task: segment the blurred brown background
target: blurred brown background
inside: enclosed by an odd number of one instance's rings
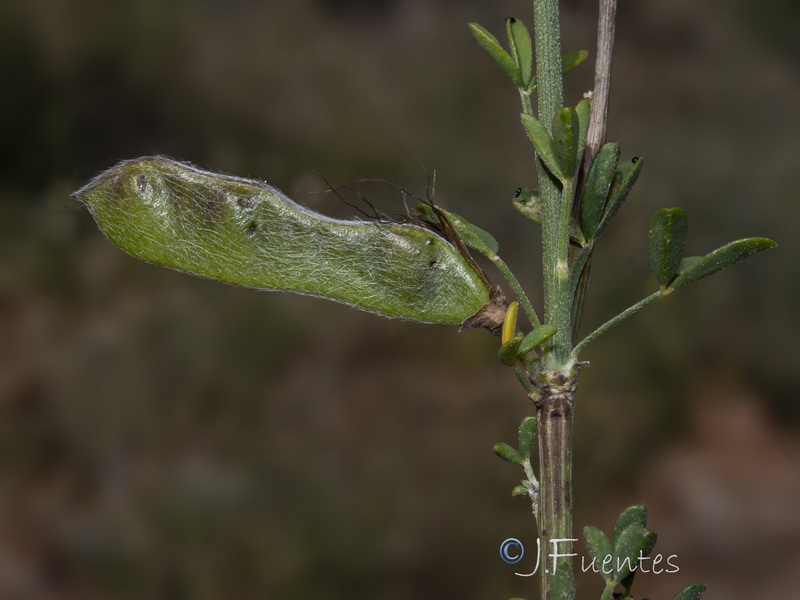
[[[497,341],[486,334],[384,320],[325,301],[227,287],[140,263],[112,247],[67,194],[119,159],[160,152],[218,171],[266,179],[300,201],[329,214],[353,214],[335,198],[300,193],[325,188],[315,169],[336,184],[358,177],[383,177],[425,195],[426,173],[409,152],[437,174],[437,200],[496,234],[503,254],[539,304],[539,233],[510,207],[514,188],[532,184],[532,151],[519,125],[517,94],[474,42],[464,24],[476,20],[499,35],[508,14],[531,21],[530,1],[451,0],[158,1],[32,0],[0,5],[0,228],[0,599],[400,599],[536,597],[534,581],[516,578],[498,556],[498,544],[510,535],[534,543],[529,504],[508,495],[521,473],[493,457],[493,443],[513,440],[519,420],[531,411],[512,374],[495,360]],[[794,0],[621,1],[609,130],[627,156],[646,156],[644,175],[596,253],[585,327],[592,328],[654,288],[645,255],[648,218],[658,207],[681,205],[691,217],[690,254],[702,254],[732,239],[761,234],[779,240],[780,248],[669,297],[593,345],[580,384],[576,439],[576,532],[590,522],[608,531],[626,504],[647,502],[663,556],[676,554],[680,572],[641,578],[637,594],[662,600],[693,582],[709,583],[708,600],[796,597],[800,589],[800,405],[797,401],[797,251],[800,52],[795,41],[800,9]],[[595,2],[563,1],[564,49],[594,48]],[[388,212],[402,212],[401,196],[390,188],[372,186],[368,198]],[[574,104],[591,84],[591,65],[568,76],[567,100]],[[599,577],[581,578],[580,599],[598,597]]]

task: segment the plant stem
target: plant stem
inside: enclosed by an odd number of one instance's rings
[[[536,161],[542,204],[544,290],[545,322],[557,327],[557,332],[548,345],[550,349],[545,358],[546,369],[555,370],[567,363],[571,347],[571,315],[569,293],[569,222],[563,223],[565,211],[569,218],[569,211],[561,210],[564,200],[560,185],[547,171],[540,161]],[[563,103],[563,91],[558,0],[534,0],[534,34],[536,58],[537,94],[539,118],[551,132],[553,116]]]
[[[613,600],[613,591],[616,585],[611,584],[607,584],[601,596],[600,600]]]
[[[533,392],[535,389],[529,381],[527,376],[519,367],[515,367],[514,371],[516,376],[518,380],[525,390],[529,393]]]
[[[521,102],[523,109],[523,113],[533,116],[533,110],[531,101],[530,97],[530,93],[520,90],[520,96]]]
[[[590,118],[580,178],[577,187],[580,192],[594,157],[606,139],[612,56],[614,40],[617,0],[600,0],[598,23],[597,46],[594,87],[591,102]],[[574,342],[578,337],[583,307],[591,276],[591,259],[592,245],[589,246],[589,254],[577,273],[577,280],[573,280],[572,334]],[[576,194],[576,200],[573,206],[573,217],[580,219],[581,208],[580,203],[580,196]]]
[[[552,539],[572,539],[572,462],[575,379],[561,374],[557,379],[541,387],[541,395],[536,404],[537,409],[540,473],[538,522],[542,553],[541,600],[550,600],[554,597],[553,578],[555,572],[565,573],[568,579],[572,579],[572,558],[567,556],[559,557],[554,564],[548,555],[557,550],[560,555],[570,553],[569,546],[560,545],[555,549],[551,543]]]
[[[539,428],[539,459],[540,475],[538,525],[544,558],[551,552],[550,539],[572,537],[572,449],[574,381],[558,371],[569,362],[572,340],[569,253],[569,228],[572,204],[572,184],[562,187],[550,175],[541,162],[537,161],[538,182],[542,200],[543,258],[545,322],[556,326],[557,332],[548,344],[543,360],[544,371],[551,371],[552,381],[539,384],[540,389],[536,405]],[[551,133],[553,116],[563,106],[563,90],[558,0],[534,0],[534,38],[536,58],[537,95],[539,119]],[[550,600],[553,596],[552,584],[553,578],[552,567],[541,571],[541,600]],[[572,573],[571,557],[562,557],[557,566],[570,577]]]
[[[617,0],[600,0],[598,28],[597,54],[595,68],[595,78],[591,104],[590,119],[584,156],[584,175],[588,172],[592,159],[606,139],[608,106],[609,100],[612,54],[614,41]]]
[[[531,324],[534,328],[539,327],[541,324],[535,311],[530,301],[519,282],[503,260],[497,254],[492,254],[487,256],[497,267],[516,294]]]
[[[577,358],[581,350],[586,346],[608,330],[634,314],[649,304],[665,295],[659,290],[639,301],[602,325],[584,338],[574,349],[572,353],[573,359]]]

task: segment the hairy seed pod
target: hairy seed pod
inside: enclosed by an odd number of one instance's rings
[[[261,289],[282,290],[326,298],[386,316],[431,323],[459,324],[489,303],[491,290],[484,279],[447,240],[429,229],[414,224],[339,220],[323,216],[295,203],[278,190],[262,182],[212,173],[163,157],[146,157],[123,162],[102,173],[72,195],[87,205],[101,230],[122,250],[150,262],[211,279]]]

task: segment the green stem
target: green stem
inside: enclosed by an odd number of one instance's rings
[[[558,0],[534,0],[534,31],[536,60],[537,92],[539,116],[544,123],[549,124],[556,111],[562,107],[563,101],[563,91]]]
[[[613,591],[616,586],[614,582],[609,582],[606,586],[601,596],[600,600],[613,600]]]
[[[569,283],[569,210],[563,210],[566,194],[562,195],[561,185],[547,172],[541,161],[537,161],[539,187],[542,199],[543,253],[545,321],[555,326],[558,330],[549,345],[551,351],[547,353],[545,366],[552,371],[566,364],[571,348],[571,302],[568,297]],[[558,0],[534,0],[534,36],[536,53],[538,117],[550,131],[553,117],[563,104],[563,91]],[[568,205],[571,210],[571,194]],[[563,222],[566,213],[568,222]]]
[[[543,358],[545,371],[554,371],[559,381],[541,385],[541,395],[536,405],[539,428],[539,452],[540,474],[538,525],[544,557],[550,552],[550,539],[572,538],[572,445],[574,386],[562,380],[565,375],[557,372],[568,363],[572,342],[569,254],[569,226],[572,201],[571,181],[567,192],[547,171],[542,162],[537,160],[538,181],[542,202],[543,261],[545,322],[556,326],[557,332],[550,342]],[[536,63],[538,116],[552,134],[552,117],[563,105],[563,90],[558,0],[533,0]],[[541,577],[541,600],[552,600],[552,569],[543,569]],[[572,575],[571,557],[559,558],[558,567]]]
[[[576,346],[572,352],[572,358],[576,359],[582,349],[608,330],[634,314],[649,304],[665,295],[659,290],[636,303],[602,325],[588,335]]]
[[[533,110],[531,101],[530,97],[530,93],[527,92],[520,89],[520,98],[524,113],[533,116]]]
[[[530,301],[519,282],[503,260],[497,254],[491,254],[487,255],[495,264],[514,291],[518,298],[529,320],[534,328],[539,327],[541,324],[535,311]]]
[[[533,392],[534,388],[528,379],[526,375],[519,367],[515,367],[514,370],[516,376],[518,380],[525,390],[529,393]]]
[[[527,480],[533,484],[538,484],[538,481],[533,471],[531,463],[529,459],[525,459],[522,464]]]

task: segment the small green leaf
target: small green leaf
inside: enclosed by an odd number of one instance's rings
[[[532,76],[533,52],[531,38],[527,29],[523,22],[517,20],[509,16],[506,20],[507,33],[512,54],[521,76],[521,87],[527,87],[530,83]]]
[[[515,209],[529,219],[541,225],[542,215],[541,198],[538,189],[530,188],[518,188],[515,193],[512,203]],[[585,245],[586,239],[582,232],[578,223],[571,221],[569,233],[571,241],[581,246]]]
[[[614,569],[613,580],[619,582],[626,578],[638,564],[640,554],[646,547],[654,542],[655,532],[649,531],[638,523],[632,523],[623,530],[615,538],[613,543]]]
[[[512,497],[525,495],[524,496],[529,495],[530,491],[530,485],[528,481],[523,481],[522,483],[514,487],[512,491]]]
[[[589,52],[585,50],[577,50],[568,52],[562,55],[562,74],[566,74],[574,69],[578,66],[589,56]]]
[[[518,188],[515,193],[512,202],[513,206],[522,214],[529,219],[537,223],[541,224],[542,214],[541,199],[538,189],[530,188]],[[575,222],[570,222],[570,239],[577,244],[581,246],[585,245],[586,239],[580,229],[579,224]]]
[[[640,554],[636,556],[647,557],[651,554],[657,540],[657,534],[653,531],[647,530],[642,548],[640,550]],[[627,594],[629,594],[637,572],[638,572],[638,568],[636,568],[631,570],[628,574],[621,579],[620,583],[625,589]],[[633,566],[639,566],[638,563]]]
[[[520,464],[523,462],[517,451],[508,444],[504,443],[497,443],[494,447],[495,454],[501,459],[514,464]]]
[[[464,218],[457,214],[436,206],[436,209],[443,213],[453,226],[461,239],[468,248],[489,256],[496,255],[499,249],[499,244],[493,236],[484,230],[470,223]],[[440,221],[431,205],[424,203],[420,203],[414,207],[426,220],[436,225],[440,225]]]
[[[642,528],[646,527],[647,521],[647,509],[645,505],[633,505],[624,509],[616,521],[612,540],[616,540],[618,538],[622,531],[632,524],[639,524]]]
[[[578,119],[580,133],[579,138],[579,142],[577,152],[578,160],[581,161],[584,154],[585,146],[588,133],[588,128],[590,117],[591,104],[589,98],[583,98],[578,103],[575,108]]]
[[[534,442],[536,438],[537,426],[537,421],[535,417],[529,416],[522,421],[519,427],[518,432],[519,454],[523,460],[529,459]]]
[[[624,583],[626,589],[630,591],[630,586],[637,572],[630,567],[637,565],[640,550],[645,557],[650,554],[656,541],[656,535],[654,531],[648,531],[645,527],[647,523],[647,507],[642,504],[627,507],[620,515],[614,525],[614,536],[612,540],[614,559],[614,580]],[[629,554],[625,554],[633,542],[638,546],[633,557]],[[629,562],[624,562],[627,557]]]
[[[667,286],[674,277],[681,263],[686,244],[688,233],[688,217],[685,211],[678,207],[669,209],[663,208],[657,211],[651,220],[648,239],[650,263],[656,278],[662,286]]]
[[[519,346],[519,352],[520,356],[523,356],[534,349],[553,336],[554,336],[557,330],[552,324],[543,324],[526,335]]]
[[[541,199],[538,189],[532,188],[518,188],[515,193],[512,202],[513,206],[522,214],[536,223],[541,223],[542,216]]]
[[[522,340],[522,334],[518,333],[517,335],[500,346],[498,353],[498,357],[503,364],[507,366],[514,366],[519,359],[519,347]]]
[[[699,600],[702,595],[706,590],[706,585],[702,584],[695,584],[686,588],[674,596],[671,600]]]
[[[620,165],[616,172],[603,215],[595,233],[595,238],[599,237],[620,208],[637,179],[644,163],[643,159],[639,157],[634,158]]]
[[[607,557],[612,556],[612,549],[611,544],[603,532],[597,528],[592,526],[585,526],[583,532],[587,542],[587,546],[591,555],[595,560],[596,567],[606,580],[610,580],[611,572],[604,572],[604,561],[608,560]],[[608,570],[608,563],[606,563],[606,570]]]
[[[560,108],[555,114],[552,123],[552,137],[561,169],[567,178],[572,178],[578,167],[578,157],[577,153],[580,136],[580,126],[576,109],[569,107]]]
[[[521,120],[528,136],[535,148],[539,157],[553,176],[563,184],[565,180],[564,174],[561,168],[553,140],[543,123],[531,115],[522,113]]]
[[[669,287],[675,289],[713,274],[720,270],[725,268],[757,253],[777,246],[776,242],[767,238],[747,238],[732,242],[702,257],[689,257],[683,260],[678,269],[677,276]]]
[[[619,143],[611,141],[603,145],[595,155],[585,181],[582,197],[582,223],[583,231],[587,238],[591,239],[596,235],[602,212],[609,194],[610,189],[616,173],[616,168],[620,153]]]
[[[501,46],[498,40],[487,30],[476,23],[469,23],[468,25],[473,35],[479,44],[511,80],[518,87],[522,86],[521,74],[519,68],[515,62],[505,49]]]

